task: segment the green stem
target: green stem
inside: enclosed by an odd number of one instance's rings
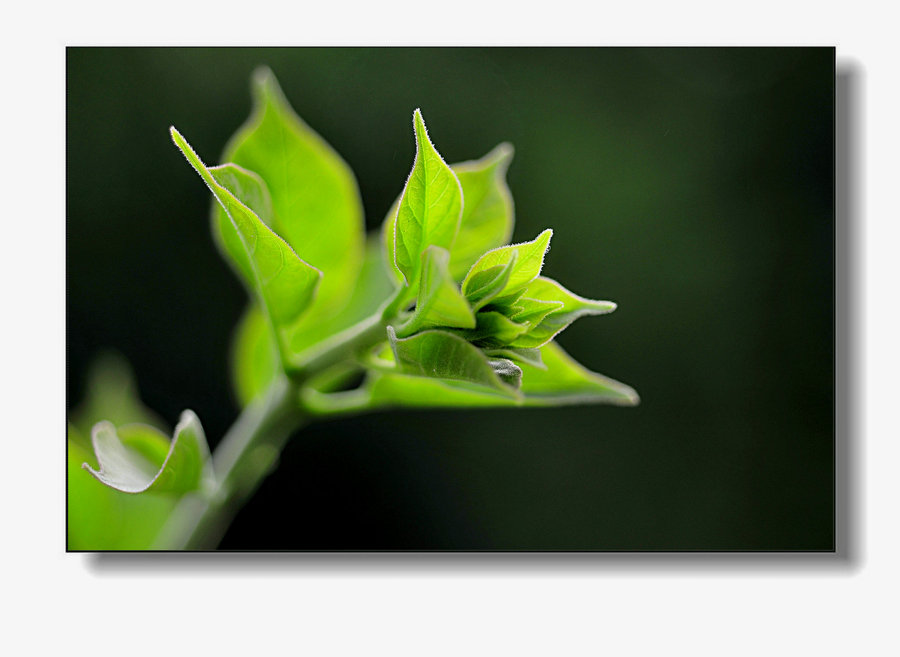
[[[247,407],[219,444],[212,458],[218,488],[207,497],[185,496],[174,510],[157,541],[156,548],[171,550],[198,550],[215,549],[234,516],[272,469],[290,434],[306,423],[307,419],[298,406],[296,385],[283,378],[274,383],[265,398]]]
[[[156,542],[156,549],[177,550],[204,550],[216,548],[234,516],[271,471],[291,433],[310,421],[310,414],[315,410],[302,407],[300,391],[303,384],[332,367],[353,358],[366,349],[385,339],[387,324],[394,319],[394,306],[403,301],[394,297],[385,309],[325,341],[303,360],[301,365],[273,383],[264,399],[247,407],[219,444],[213,457],[217,488],[206,496],[188,495],[179,502]]]

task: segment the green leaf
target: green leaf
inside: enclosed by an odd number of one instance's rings
[[[87,463],[82,464],[94,477],[111,488],[127,493],[160,492],[182,494],[207,488],[211,485],[212,475],[209,449],[199,420],[191,410],[183,412],[171,442],[159,431],[147,425],[133,424],[117,428],[106,420],[95,425],[92,431],[92,442],[99,467],[99,471]]]
[[[229,191],[258,217],[265,225],[274,230],[274,211],[268,189],[262,178],[255,173],[242,168],[234,164],[226,164],[209,168],[209,172],[220,185]],[[221,204],[214,201],[214,217],[216,229],[213,233],[219,247],[253,294],[254,278],[253,268],[242,238],[227,212],[223,208]]]
[[[467,298],[479,287],[479,274],[487,271],[494,267],[506,265],[515,259],[506,282],[494,299],[495,303],[522,290],[540,274],[545,254],[548,249],[552,233],[552,229],[546,229],[533,241],[494,249],[482,255],[469,271],[462,284],[462,289]]]
[[[556,342],[551,342],[541,347],[542,359],[547,368],[543,370],[531,366],[523,365],[523,378],[522,391],[525,395],[525,406],[553,406],[573,404],[604,403],[627,406],[634,406],[640,402],[636,391],[627,385],[589,370],[569,356]]]
[[[481,351],[462,338],[447,332],[434,330],[425,331],[404,339],[398,339],[393,328],[389,326],[387,330],[394,357],[400,372],[419,376],[460,381],[488,388],[515,397],[515,391],[504,382]]]
[[[242,408],[263,394],[277,377],[280,371],[277,348],[272,339],[271,331],[264,315],[256,304],[250,303],[237,325],[232,341],[231,360],[232,383],[235,395]]]
[[[533,299],[523,295],[515,300],[514,304],[509,310],[508,316],[516,322],[526,324],[531,328],[535,327],[539,324],[549,315],[562,309],[564,305],[561,301]]]
[[[383,252],[377,238],[372,238],[367,248],[365,261],[351,297],[345,307],[336,315],[313,322],[303,321],[291,337],[290,350],[301,364],[306,351],[325,339],[350,327],[376,312],[393,291],[393,285],[388,276]],[[236,329],[232,344],[231,373],[236,396],[241,405],[245,406],[264,392],[277,376],[279,371],[277,352],[264,316],[255,303],[247,308]]]
[[[70,550],[139,550],[150,549],[178,500],[175,496],[150,494],[130,495],[105,486],[82,468],[84,461],[93,460],[93,454],[81,444],[89,443],[71,423],[68,428],[67,449],[67,524],[66,546]]]
[[[492,266],[477,272],[469,279],[468,285],[463,287],[466,297],[474,310],[478,310],[487,304],[503,290],[508,282],[517,259],[518,254],[514,251],[510,258],[505,264]]]
[[[449,271],[450,254],[446,249],[435,246],[428,246],[422,254],[422,267],[415,311],[411,318],[397,330],[397,335],[402,338],[424,329],[438,327],[463,328],[475,328],[476,322],[475,316],[465,297],[462,296]]]
[[[528,285],[525,295],[546,302],[552,302],[559,308],[548,314],[531,331],[513,341],[512,346],[530,348],[539,347],[547,343],[577,319],[584,316],[606,314],[615,310],[616,304],[609,301],[599,301],[583,298],[569,291],[557,282],[548,278],[540,277]],[[520,304],[525,300],[520,298],[516,303]]]
[[[463,206],[459,229],[451,254],[450,270],[454,280],[461,280],[478,257],[486,251],[507,243],[512,233],[514,218],[514,201],[504,178],[514,151],[511,144],[501,143],[481,159],[450,165],[451,170],[456,174],[462,188]],[[383,224],[382,235],[389,260],[393,261],[394,226],[399,202],[399,196],[388,212]],[[402,279],[400,273],[392,269],[399,283]]]
[[[239,236],[247,256],[253,279],[247,281],[256,292],[257,299],[268,317],[277,336],[282,360],[286,360],[292,327],[309,306],[322,273],[305,262],[246,205],[234,194],[246,191],[243,187],[232,190],[222,185],[230,180],[224,176],[221,183],[207,168],[176,129],[171,128],[172,139],[207,185],[228,215]],[[251,177],[244,177],[241,182],[248,182]]]
[[[222,161],[232,162],[256,173],[265,181],[271,196],[274,220],[268,225],[289,244],[298,257],[325,274],[310,315],[324,316],[340,308],[351,293],[362,263],[365,239],[362,205],[356,180],[350,168],[330,146],[301,120],[290,106],[271,71],[263,68],[256,71],[253,78],[254,107],[251,115],[226,146]],[[220,219],[217,226],[224,240],[230,227]]]
[[[606,404],[633,406],[639,403],[638,395],[631,387],[602,375],[592,372],[571,358],[558,344],[551,342],[540,349],[544,365],[521,363],[522,383],[519,396],[500,395],[498,390],[462,381],[430,378],[390,372],[372,372],[362,391],[354,391],[352,400],[340,410],[361,410],[400,406],[434,408],[449,407],[505,407],[514,406],[541,407],[580,404]]]
[[[492,358],[505,358],[521,364],[530,365],[542,369],[546,369],[541,357],[541,353],[539,349],[534,349],[503,347],[497,348],[489,348],[484,350],[485,355]]]
[[[463,337],[469,341],[484,347],[498,347],[507,345],[526,332],[529,328],[528,324],[514,322],[499,312],[493,311],[489,312],[479,312],[476,317],[477,324],[475,329],[459,332]]]
[[[451,165],[451,169],[456,173],[463,191],[464,205],[459,232],[451,255],[450,270],[455,280],[461,280],[480,255],[486,251],[507,244],[512,234],[514,219],[513,199],[505,180],[507,170],[513,155],[513,146],[503,142],[482,158],[478,160]]]
[[[462,188],[456,176],[443,160],[429,139],[421,112],[418,108],[413,117],[416,146],[416,154],[413,167],[399,201],[393,234],[393,262],[411,288],[416,286],[421,266],[421,255],[428,246],[439,246],[451,251],[458,232],[463,208]]]
[[[75,436],[75,440],[81,440],[83,449],[91,449],[89,436],[91,427],[105,418],[117,425],[132,423],[142,423],[168,430],[163,419],[141,402],[134,374],[128,361],[119,353],[110,351],[99,354],[90,364],[87,375],[85,400],[70,414],[70,421],[75,431],[70,433]]]

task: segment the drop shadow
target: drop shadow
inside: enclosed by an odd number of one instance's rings
[[[475,573],[494,575],[602,574],[608,576],[643,574],[661,575],[778,574],[812,574],[853,575],[864,563],[863,455],[865,429],[861,403],[864,398],[864,335],[861,324],[865,309],[863,260],[864,218],[862,190],[864,143],[864,71],[857,61],[838,61],[835,84],[835,325],[834,362],[835,388],[835,550],[827,552],[580,552],[576,553],[488,552],[341,552],[91,553],[83,555],[88,569],[98,576],[115,576],[122,573],[153,576],[165,573],[206,576],[258,574],[318,576],[395,574],[402,575]]]

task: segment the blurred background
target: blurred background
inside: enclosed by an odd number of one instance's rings
[[[639,408],[591,406],[547,410],[393,411],[313,425],[291,440],[277,469],[236,519],[220,547],[234,549],[822,550],[833,548],[833,171],[834,49],[329,48],[289,49],[69,49],[67,57],[67,412],[79,407],[87,392],[88,366],[102,350],[113,348],[132,364],[142,400],[172,427],[185,407],[197,411],[213,447],[239,412],[227,378],[231,332],[245,305],[244,291],[212,244],[208,218],[211,197],[168,138],[167,127],[175,124],[210,164],[250,111],[249,78],[256,65],[269,64],[297,112],[342,155],[357,175],[369,230],[376,230],[404,183],[414,158],[411,112],[421,106],[433,141],[448,163],[477,158],[505,139],[517,148],[508,178],[516,204],[515,242],[533,238],[545,226],[555,229],[544,272],[584,296],[617,301],[613,315],[579,320],[558,341],[589,368],[633,385],[643,398]]]

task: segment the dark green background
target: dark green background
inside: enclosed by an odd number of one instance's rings
[[[831,549],[833,545],[833,122],[834,50],[824,49],[68,49],[67,56],[67,388],[69,409],[82,399],[86,366],[99,348],[114,347],[132,361],[145,402],[173,424],[185,406],[198,412],[214,445],[237,414],[226,373],[230,332],[245,303],[242,288],[215,251],[207,226],[210,196],[169,140],[167,127],[175,124],[209,162],[250,112],[249,76],[256,64],[270,64],[297,112],[347,160],[359,180],[369,228],[375,230],[406,179],[413,157],[411,110],[421,106],[434,143],[449,163],[479,156],[504,139],[517,147],[508,180],[516,202],[516,242],[531,238],[548,225],[556,231],[544,271],[580,294],[619,302],[614,315],[580,320],[559,338],[562,345],[591,368],[630,384],[643,396],[639,408],[587,407],[539,410],[389,412],[315,425],[289,443],[278,469],[234,522],[221,547],[308,549]]]

